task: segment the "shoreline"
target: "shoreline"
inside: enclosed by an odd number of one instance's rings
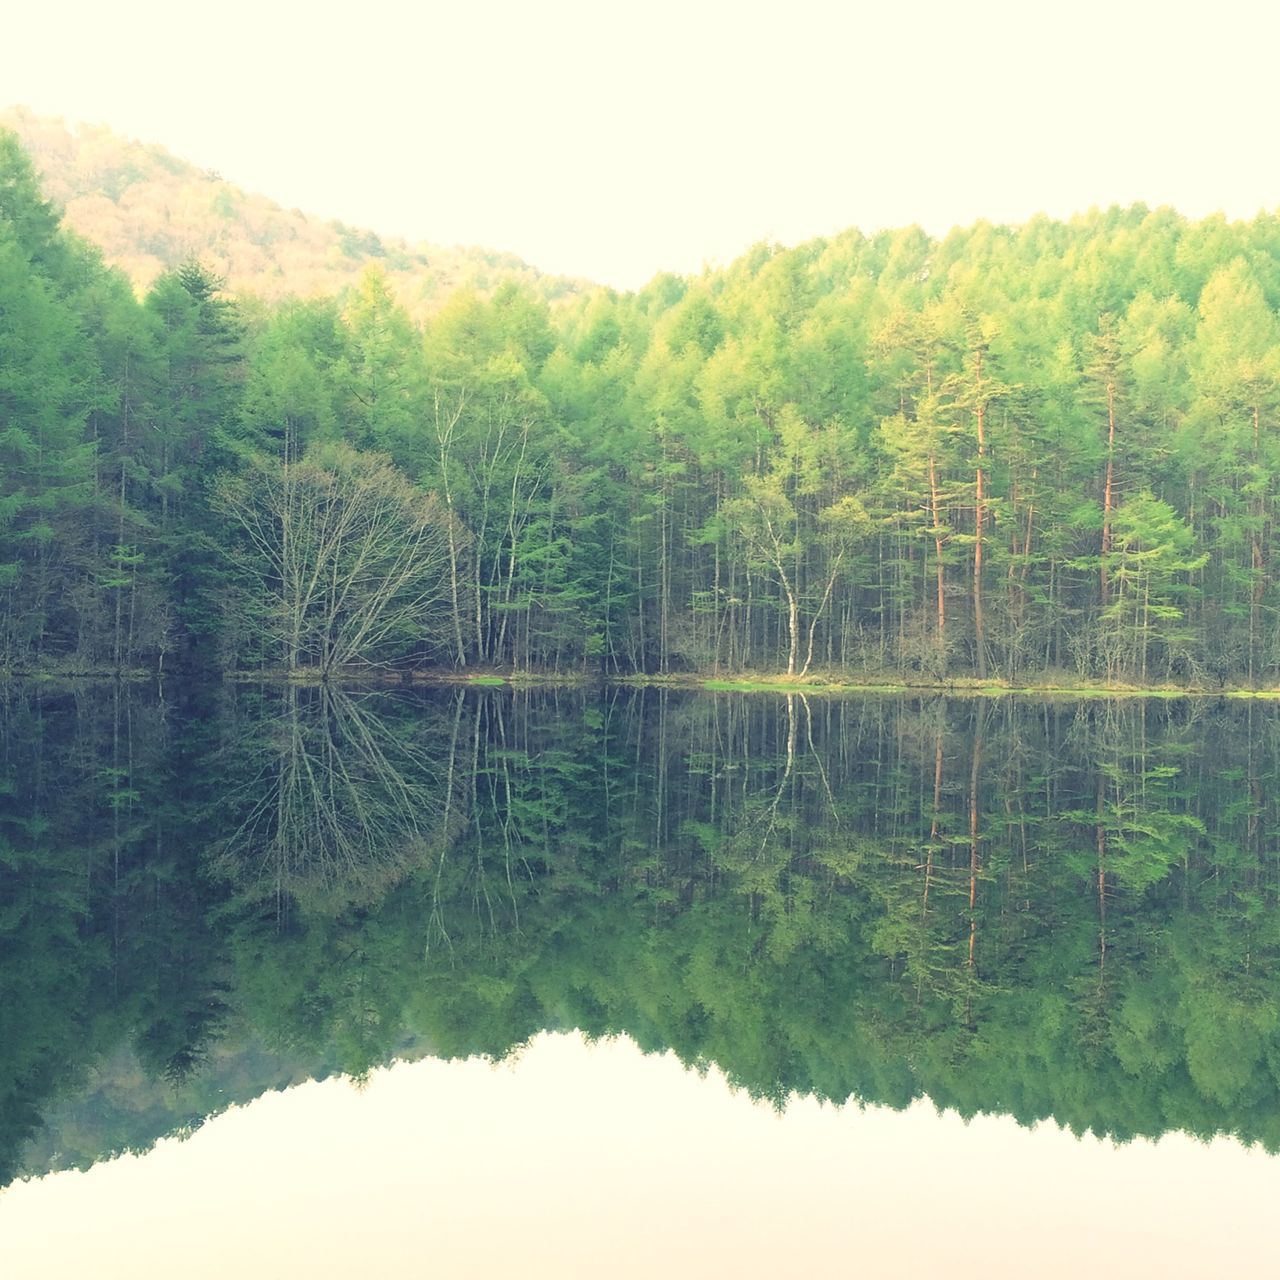
[[[929,694],[962,697],[1021,697],[1213,699],[1280,701],[1280,687],[1247,688],[1229,685],[1217,688],[1198,686],[1013,681],[964,677],[944,681],[896,678],[892,676],[811,675],[803,678],[767,673],[712,675],[701,673],[611,675],[591,672],[557,672],[494,670],[435,670],[343,672],[325,677],[314,671],[269,670],[222,672],[212,679],[232,684],[357,685],[391,688],[460,686],[525,688],[602,686],[675,689],[710,692],[799,694],[825,696]],[[178,685],[189,679],[183,672],[166,674],[136,669],[122,672],[111,670],[52,671],[0,671],[0,683],[35,684],[101,682],[138,683],[169,680]]]

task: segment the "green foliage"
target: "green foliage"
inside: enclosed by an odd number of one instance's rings
[[[153,273],[144,303],[59,223],[14,135],[0,134],[0,662],[8,669],[254,668],[267,661],[260,608],[243,608],[246,584],[273,581],[272,566],[245,562],[243,526],[228,526],[209,498],[331,445],[385,456],[422,501],[435,494],[444,541],[445,645],[404,628],[380,659],[510,671],[871,673],[882,680],[1039,677],[1262,686],[1280,679],[1280,278],[1274,268],[1275,220],[1192,222],[1138,206],[1007,228],[981,223],[934,241],[915,228],[868,238],[852,232],[789,249],[761,245],[724,270],[687,280],[664,274],[634,296],[602,290],[555,298],[537,281],[509,278],[432,291],[424,310],[397,263],[409,250],[345,227],[328,228],[346,287],[341,296],[270,304],[227,294],[216,256]],[[253,201],[217,181],[197,204],[220,222],[247,216]],[[198,177],[152,154],[130,154],[121,191],[139,174]],[[19,126],[65,159],[69,145],[25,116]],[[315,293],[303,270],[288,279],[299,295]],[[285,242],[283,226],[267,218],[261,235]]]

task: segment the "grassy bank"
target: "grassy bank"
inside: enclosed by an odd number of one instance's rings
[[[1280,689],[1193,685],[1112,683],[1069,678],[1061,672],[1038,680],[1014,681],[965,677],[937,680],[919,676],[905,678],[893,673],[854,674],[822,672],[799,678],[771,672],[743,672],[730,675],[709,675],[695,672],[609,676],[594,672],[417,669],[412,671],[354,670],[329,674],[328,683],[388,687],[470,686],[489,687],[579,687],[603,684],[645,688],[666,688],[744,693],[762,692],[831,695],[931,693],[966,697],[1035,696],[1083,698],[1216,698],[1280,700]],[[47,681],[109,680],[144,681],[159,678],[154,670],[52,669],[44,670],[0,670],[0,680]],[[286,683],[317,686],[327,679],[318,669],[266,668],[227,673],[221,677],[235,683]],[[175,683],[187,677],[174,671],[165,677]]]
[[[703,689],[712,691],[823,694],[870,694],[934,693],[962,696],[1050,696],[1080,698],[1148,697],[1153,698],[1199,697],[1280,700],[1280,688],[1253,689],[1196,685],[1111,683],[1076,679],[1048,678],[1041,681],[964,678],[937,680],[919,677],[907,679],[891,675],[817,674],[802,678],[770,673],[740,673],[732,676],[718,677],[682,673],[662,676],[646,675],[613,678],[609,682],[648,687]]]

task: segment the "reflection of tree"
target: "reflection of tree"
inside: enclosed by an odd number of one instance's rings
[[[235,827],[218,855],[218,866],[257,896],[290,895],[305,906],[328,908],[376,900],[413,868],[444,847],[452,827],[453,753],[447,747],[438,761],[425,742],[446,742],[445,723],[457,734],[458,717],[439,722],[429,708],[413,704],[411,718],[397,719],[394,712],[405,704],[382,693],[376,699],[326,685],[313,688],[291,687],[280,692],[278,713],[255,724],[234,748],[251,756],[251,772],[230,799],[239,810]]]

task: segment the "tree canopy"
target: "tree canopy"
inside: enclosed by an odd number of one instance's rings
[[[1008,228],[978,224],[934,241],[916,229],[866,236],[854,231],[788,249],[762,244],[726,269],[687,279],[663,275],[634,295],[598,289],[555,303],[520,280],[453,292],[424,319],[407,309],[395,272],[375,259],[340,297],[268,303],[232,294],[210,265],[188,260],[156,278],[143,301],[57,220],[13,136],[0,144],[0,457],[0,664],[10,669],[264,668],[319,660],[264,630],[262,585],[281,578],[283,517],[249,564],[246,493],[269,505],[267,476],[308,483],[341,456],[345,475],[380,473],[433,506],[431,554],[443,615],[387,633],[348,660],[615,673],[754,670],[1272,684],[1280,677],[1280,335],[1277,219],[1187,221],[1169,210],[1113,209]]]

